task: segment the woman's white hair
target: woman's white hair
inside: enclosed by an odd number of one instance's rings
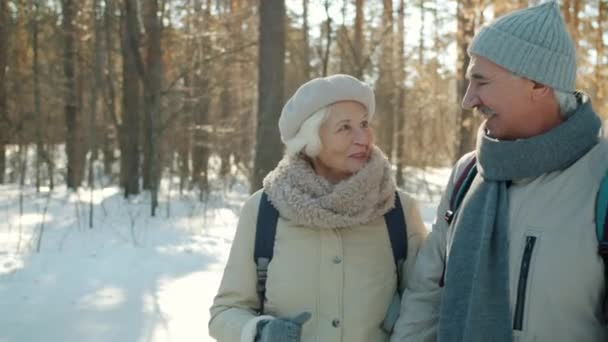
[[[554,95],[557,102],[560,110],[560,114],[561,114],[563,118],[568,118],[574,111],[577,107],[578,103],[577,98],[575,94],[571,92],[565,92],[554,89]]]
[[[322,145],[319,133],[320,127],[329,115],[329,107],[327,106],[315,112],[307,119],[303,122],[299,130],[295,136],[285,142],[286,148],[286,153],[289,155],[296,155],[301,152],[303,152],[309,157],[315,157],[320,153]]]

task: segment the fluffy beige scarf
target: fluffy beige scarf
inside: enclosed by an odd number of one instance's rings
[[[379,148],[374,146],[369,160],[363,168],[347,179],[336,184],[332,184],[322,177],[316,174],[309,162],[298,156],[285,156],[279,163],[276,168],[267,175],[263,181],[264,189],[270,200],[282,217],[302,226],[331,229],[348,227],[367,223],[383,215],[394,207],[394,198],[396,188],[389,161]]]

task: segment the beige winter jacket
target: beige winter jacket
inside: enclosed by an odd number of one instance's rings
[[[595,219],[595,198],[602,178],[608,168],[608,143],[601,142],[566,170],[552,172],[536,178],[514,182],[509,188],[510,283],[514,341],[563,342],[608,341],[608,329],[601,323],[602,304],[605,294],[604,264],[598,254]],[[448,206],[455,180],[467,163],[469,156],[465,156],[457,163],[437,212],[437,220],[428,238],[421,249],[402,302],[402,312],[390,341],[436,341],[441,289],[438,284],[443,271],[446,253],[453,240],[453,232],[443,218]]]
[[[282,218],[278,220],[273,258],[269,266],[268,273],[265,314],[277,317],[291,316],[307,310],[313,316],[303,327],[302,342],[358,342],[388,341],[388,337],[381,327],[387,308],[396,288],[396,272],[388,233],[383,216],[367,224],[339,229],[319,229],[297,226]],[[253,257],[256,222],[261,191],[257,191],[245,204],[242,210],[229,258],[218,293],[211,308],[210,334],[220,342],[239,342],[243,332],[244,340],[252,341],[251,329],[255,330],[256,315],[253,309],[258,307],[258,298],[255,286],[256,280],[255,265]],[[402,270],[402,284],[406,285],[421,242],[427,234],[414,199],[401,192],[400,196],[407,225],[408,255]]]

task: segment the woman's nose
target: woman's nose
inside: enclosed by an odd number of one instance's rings
[[[369,144],[371,140],[371,135],[367,129],[358,128],[360,129],[356,129],[355,135],[354,142],[359,145],[365,145],[365,146],[369,145]]]

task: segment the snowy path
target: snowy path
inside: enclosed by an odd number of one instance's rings
[[[157,218],[150,218],[146,196],[140,196],[134,201],[125,201],[116,187],[94,192],[94,228],[88,229],[89,191],[81,191],[79,198],[63,189],[56,189],[49,198],[46,191],[38,195],[31,187],[24,190],[22,215],[19,209],[19,188],[13,185],[0,186],[0,309],[0,342],[105,342],[109,341],[128,342],[197,342],[212,341],[207,332],[208,310],[217,289],[230,247],[240,208],[247,196],[245,187],[239,187],[224,195],[216,195],[208,200],[206,206],[188,196],[162,201]],[[433,203],[421,202],[424,220],[429,224],[434,214]],[[42,222],[44,227],[39,254],[36,250]]]

